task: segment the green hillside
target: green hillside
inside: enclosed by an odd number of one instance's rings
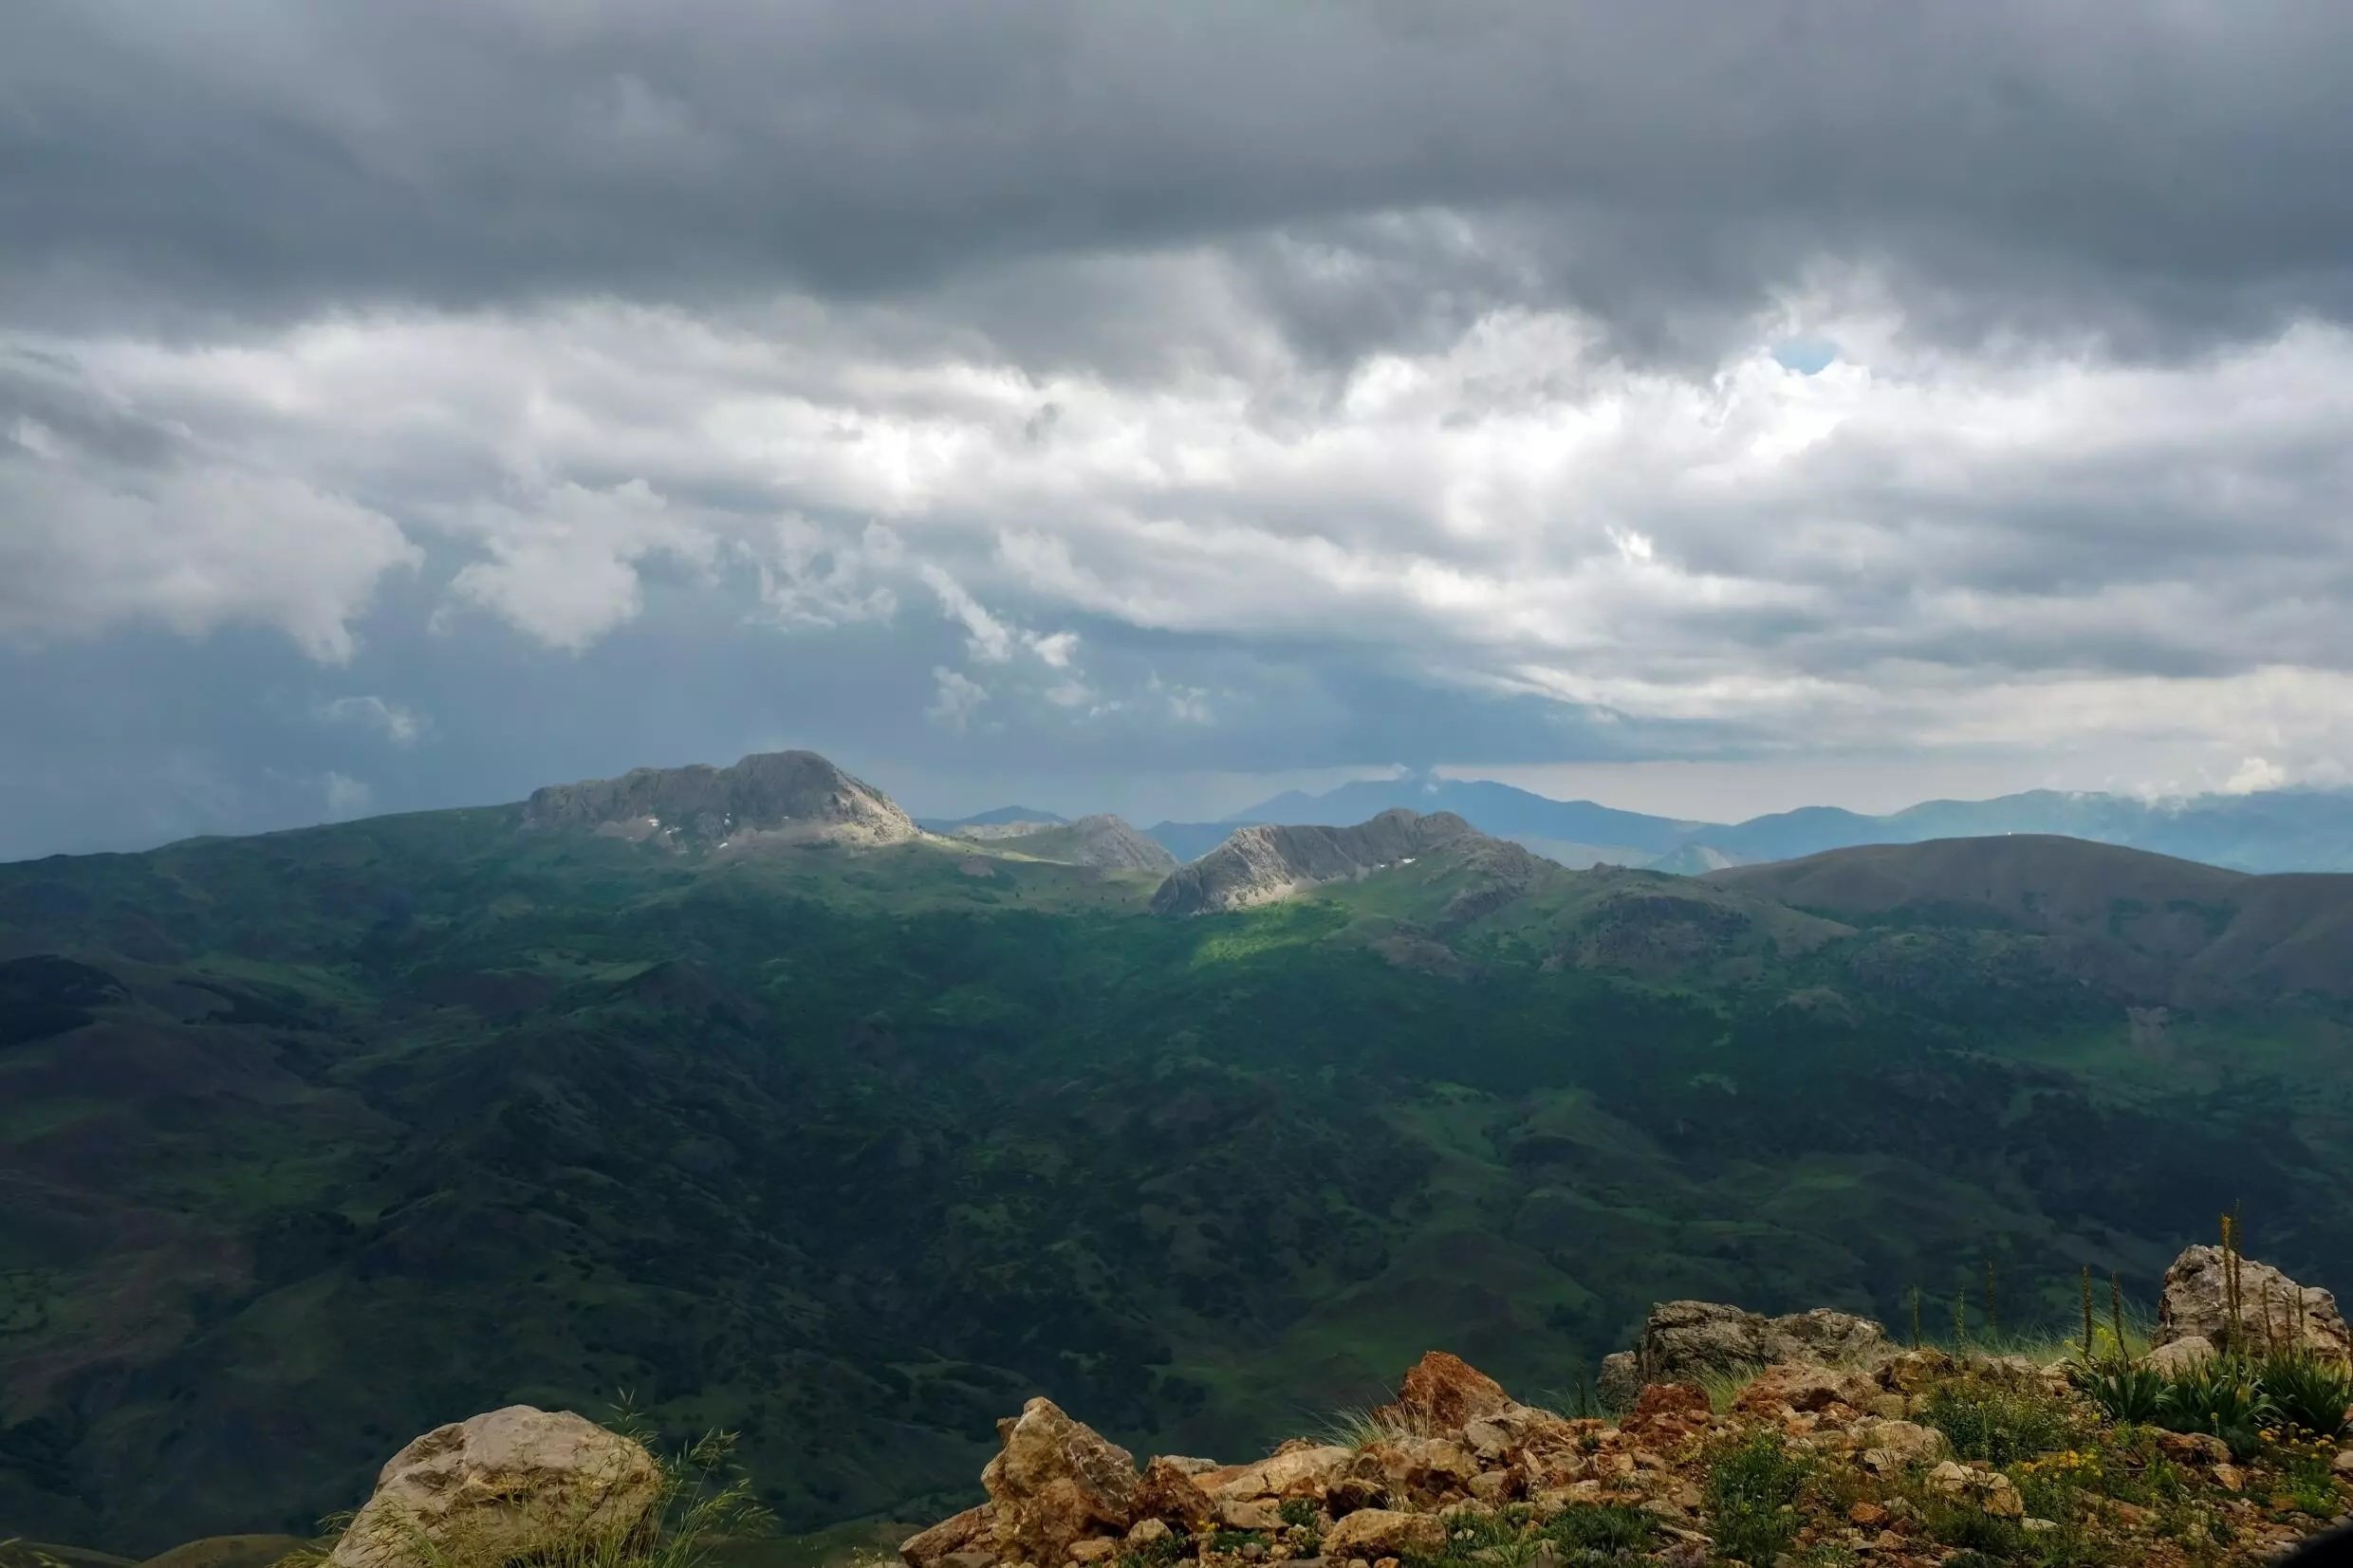
[[[521,833],[513,810],[490,808],[0,869],[0,1531],[143,1555],[198,1536],[296,1529],[355,1500],[394,1448],[435,1423],[515,1400],[597,1411],[626,1390],[667,1430],[733,1426],[788,1527],[936,1513],[970,1495],[998,1418],[1039,1391],[1146,1449],[1239,1452],[1380,1391],[1401,1364],[1440,1343],[1529,1393],[1566,1397],[1657,1299],[1698,1295],[1775,1309],[1838,1304],[1901,1319],[1911,1286],[1944,1295],[1995,1256],[2009,1317],[2065,1301],[2082,1264],[2119,1268],[2139,1292],[2219,1208],[2242,1202],[2265,1255],[2305,1278],[2353,1278],[2353,1023],[2338,1001],[2239,992],[2201,1012],[2175,1005],[2155,1043],[2134,965],[2084,962],[2085,942],[1975,910],[1865,918],[1791,909],[1748,887],[1548,867],[1508,888],[1451,851],[1253,913],[1175,921],[1145,913],[1154,879],[928,842],[722,860],[584,835]]]

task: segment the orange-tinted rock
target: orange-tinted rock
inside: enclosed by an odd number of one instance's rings
[[[1685,1383],[1658,1383],[1643,1386],[1626,1421],[1629,1425],[1652,1421],[1662,1416],[1705,1420],[1712,1415],[1712,1405],[1707,1392],[1696,1385]]]
[[[1193,1534],[1208,1528],[1216,1518],[1216,1506],[1199,1481],[1219,1472],[1191,1472],[1182,1461],[1166,1457],[1154,1457],[1145,1468],[1132,1507],[1136,1519],[1160,1520]]]
[[[1774,1415],[1784,1407],[1803,1412],[1825,1412],[1839,1405],[1856,1412],[1865,1408],[1879,1392],[1877,1382],[1864,1374],[1820,1366],[1780,1365],[1766,1369],[1735,1398],[1734,1409],[1740,1412],[1763,1416]]]
[[[1434,1433],[1456,1432],[1472,1420],[1511,1410],[1516,1403],[1496,1382],[1450,1353],[1432,1350],[1406,1374],[1396,1401],[1382,1411],[1409,1429]]]

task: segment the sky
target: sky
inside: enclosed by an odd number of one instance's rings
[[[1201,820],[1285,788],[1428,766],[1676,815],[1730,820],[1811,802],[1871,809],[2039,785],[2163,794],[2353,783],[2353,9],[2332,0],[1989,0],[1924,7],[1855,0],[995,0],[989,6],[752,0],[14,1],[0,9],[0,858],[518,798],[537,784],[807,746],[934,815],[1002,804]]]

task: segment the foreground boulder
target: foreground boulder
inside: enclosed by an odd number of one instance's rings
[[[1605,1356],[1596,1390],[1604,1403],[1620,1410],[1630,1407],[1643,1386],[1744,1374],[1772,1365],[1840,1365],[1881,1359],[1893,1351],[1882,1326],[1871,1319],[1825,1308],[1772,1319],[1724,1303],[1677,1300],[1653,1307],[1636,1350]]]
[[[985,1467],[981,1482],[991,1500],[993,1544],[1000,1558],[1045,1565],[1061,1562],[1075,1543],[1088,1537],[1123,1534],[1136,1520],[1142,1482],[1131,1454],[1069,1416],[1048,1399],[1037,1396],[1027,1403],[1020,1416],[999,1423],[1003,1450]]]
[[[1323,1548],[1327,1559],[1371,1559],[1436,1556],[1446,1546],[1447,1535],[1444,1520],[1434,1514],[1366,1508],[1346,1515],[1324,1538]]]
[[[491,1568],[538,1556],[587,1555],[600,1545],[625,1541],[649,1529],[663,1488],[660,1467],[642,1446],[573,1414],[516,1405],[435,1429],[412,1442],[383,1467],[375,1491],[332,1550],[330,1568]]]
[[[2302,1348],[2338,1358],[2353,1353],[2353,1340],[2330,1291],[2300,1285],[2277,1268],[2207,1245],[2186,1248],[2166,1271],[2153,1346],[2161,1347],[2198,1337],[2215,1347],[2240,1349]],[[2230,1305],[2234,1295],[2237,1304],[2235,1319]]]

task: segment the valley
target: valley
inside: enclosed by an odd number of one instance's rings
[[[819,760],[752,767],[750,795],[665,780],[552,797],[582,808],[481,807],[0,867],[0,1519],[28,1535],[139,1554],[232,1530],[306,1532],[415,1431],[510,1401],[600,1412],[626,1391],[665,1432],[732,1427],[788,1529],[961,1507],[1002,1416],[1040,1392],[1156,1451],[1250,1451],[1321,1412],[1366,1401],[1435,1343],[1565,1405],[1659,1300],[1698,1296],[1776,1312],[1830,1303],[1900,1322],[1915,1286],[1943,1302],[1996,1264],[2006,1320],[2063,1316],[2085,1264],[2144,1294],[2182,1243],[2239,1205],[2266,1255],[2303,1277],[2353,1275],[2352,876],[2251,877],[2069,839],[1948,840],[1691,876],[1561,866],[1430,816],[1320,840],[1366,852],[1288,863],[1281,892],[1227,908],[1162,895],[1186,871],[1083,861],[1106,832],[945,839]],[[607,831],[654,815],[678,834]]]

